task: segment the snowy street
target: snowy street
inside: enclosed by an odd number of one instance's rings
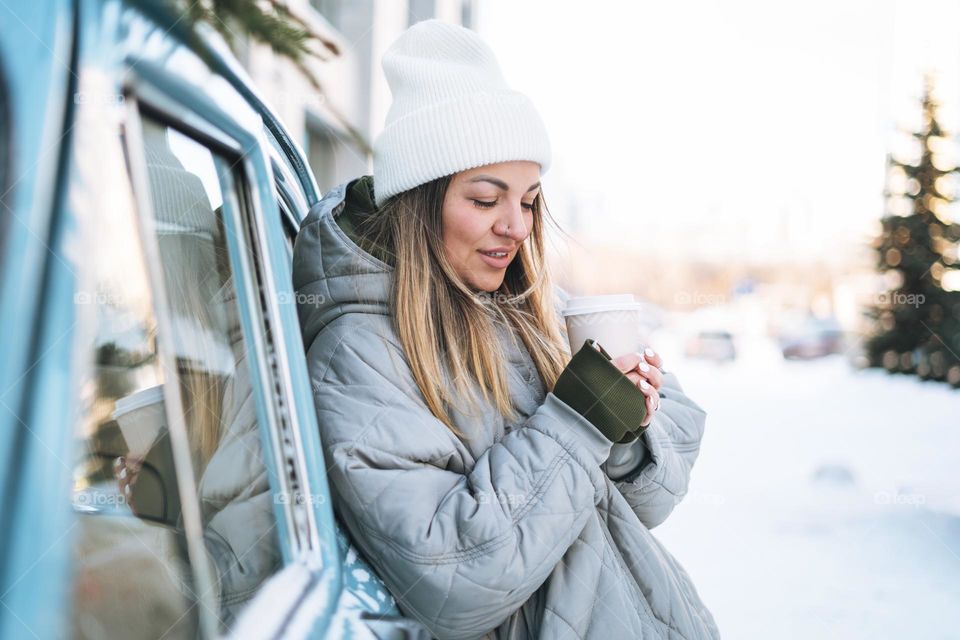
[[[683,359],[664,341],[665,368],[676,372],[686,392],[708,412],[705,435],[688,496],[655,532],[688,570],[726,639],[935,639],[960,638],[960,393],[944,384],[919,382],[915,377],[891,376],[878,370],[854,371],[841,355],[808,362],[784,362],[772,343],[755,338],[730,366]]]

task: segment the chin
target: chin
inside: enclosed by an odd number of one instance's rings
[[[477,283],[473,283],[472,286],[473,289],[479,292],[493,293],[497,291],[501,286],[503,282],[503,278],[495,282],[489,280],[484,282]]]

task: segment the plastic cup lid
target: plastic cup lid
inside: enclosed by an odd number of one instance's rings
[[[629,311],[640,310],[644,307],[637,302],[632,294],[614,294],[612,295],[582,296],[570,298],[563,312],[564,317],[589,313],[612,311]]]
[[[118,399],[116,402],[112,416],[115,420],[117,417],[144,407],[158,403],[163,402],[163,385],[156,385],[158,386],[149,387]]]

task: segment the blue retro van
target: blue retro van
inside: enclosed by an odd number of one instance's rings
[[[0,437],[0,638],[419,638],[428,636],[422,626],[400,616],[394,599],[340,531],[332,511],[291,283],[292,246],[300,222],[320,195],[302,153],[218,38],[195,35],[159,2],[124,0],[8,0],[0,5]]]

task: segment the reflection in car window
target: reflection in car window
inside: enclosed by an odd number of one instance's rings
[[[228,629],[244,605],[281,563],[272,496],[263,459],[247,347],[241,327],[231,262],[228,255],[217,159],[211,151],[182,133],[144,119],[143,138],[160,269],[170,323],[166,334],[159,330],[134,214],[130,208],[97,211],[97,249],[88,251],[96,274],[96,288],[79,301],[96,305],[98,336],[87,356],[94,361],[86,412],[76,427],[82,450],[75,467],[74,506],[80,515],[75,557],[72,629],[73,637],[194,638],[197,632],[200,600],[187,558],[178,480],[167,417],[182,412],[199,499],[205,548],[214,577],[221,630]],[[165,364],[158,346],[165,342],[175,361]],[[178,394],[182,407],[167,406]],[[177,384],[175,395],[166,385]]]
[[[246,342],[241,329],[235,283],[229,259],[217,160],[208,148],[175,130],[144,120],[144,141],[161,263],[172,325],[171,342],[175,351],[177,371],[200,500],[206,547],[214,564],[220,589],[222,621],[228,626],[266,578],[280,568],[281,560],[273,508],[273,497],[263,459]],[[238,193],[234,201],[245,201]]]
[[[168,438],[163,386],[168,376],[161,366],[157,348],[158,333],[155,309],[137,229],[131,194],[118,198],[120,206],[99,208],[94,229],[87,229],[81,237],[95,236],[96,246],[85,247],[92,288],[75,294],[79,314],[95,314],[95,337],[92,344],[78,344],[80,360],[88,362],[88,378],[81,380],[81,404],[84,408],[76,424],[75,436],[79,442],[74,468],[73,506],[78,515],[73,545],[74,562],[70,635],[75,638],[130,637],[194,638],[198,625],[198,607],[187,560],[183,529],[178,527],[179,499]],[[144,456],[128,495],[117,479],[114,463]],[[117,176],[116,194],[124,194],[124,175]],[[141,505],[136,516],[130,506],[132,499]]]

